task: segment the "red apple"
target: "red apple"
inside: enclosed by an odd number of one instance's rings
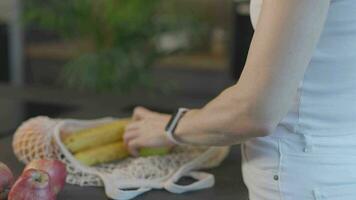
[[[31,162],[25,167],[24,172],[29,169],[38,169],[47,172],[50,177],[52,189],[54,194],[58,194],[63,188],[65,184],[67,173],[65,164],[58,160],[51,160],[42,159],[38,160],[35,160]]]
[[[6,200],[7,198],[8,192],[9,192],[12,185],[13,185],[14,179],[13,175],[11,171],[4,163],[0,162],[0,200]]]
[[[29,169],[24,172],[15,183],[10,191],[8,198],[8,200],[55,200],[56,196],[53,192],[51,188],[50,176],[44,171],[40,170],[33,169]]]

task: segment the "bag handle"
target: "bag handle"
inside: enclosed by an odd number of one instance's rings
[[[114,189],[116,190],[110,190],[110,192],[107,186],[105,187],[106,195],[110,198],[116,200],[125,200],[132,199],[142,194],[151,190],[150,188],[139,188],[135,190],[124,190],[117,188]]]
[[[135,198],[135,197],[151,190],[151,188],[143,187],[139,188],[135,188],[131,189],[132,188],[127,188],[128,190],[122,189],[124,188],[119,188],[115,182],[119,180],[113,180],[113,177],[109,175],[102,173],[99,174],[105,186],[105,192],[108,197],[115,200],[126,200]]]
[[[170,179],[165,183],[164,188],[168,191],[174,193],[183,193],[185,192],[199,190],[209,188],[213,186],[215,182],[215,179],[213,175],[205,172],[190,172],[181,177],[190,177],[196,179],[197,181],[192,183],[188,185],[179,185],[172,179]]]
[[[183,166],[169,179],[168,179],[164,185],[164,188],[168,191],[172,192],[173,193],[181,193],[203,189],[209,188],[213,186],[215,183],[215,179],[213,175],[205,172],[195,172],[191,170],[193,170],[200,166],[205,162],[211,158],[211,156],[215,155],[216,149],[214,148],[210,148],[210,149],[203,153],[200,157],[196,158],[190,162]],[[179,185],[176,183],[180,178],[185,176],[193,178],[197,180],[197,181],[191,184],[187,185]]]

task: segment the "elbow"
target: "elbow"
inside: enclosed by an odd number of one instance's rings
[[[248,110],[243,113],[244,114],[235,115],[234,118],[235,123],[231,126],[233,130],[231,131],[234,132],[240,138],[242,133],[243,137],[247,138],[262,137],[268,136],[273,134],[279,122],[279,120],[275,119],[269,114]]]
[[[274,133],[276,126],[272,124],[265,124],[256,122],[254,123],[250,122],[252,123],[249,125],[236,127],[236,126],[231,130],[230,131],[232,137],[230,141],[227,142],[230,144],[238,144],[253,138],[264,137],[272,135]]]
[[[275,123],[258,123],[257,121],[256,125],[258,127],[254,130],[250,130],[253,132],[255,132],[256,137],[263,137],[271,135],[274,133],[277,126],[277,124]]]
[[[231,133],[233,138],[234,138],[233,141],[237,141],[239,142],[253,138],[260,137],[265,137],[273,134],[275,131],[277,125],[273,123],[262,123],[257,121],[252,121],[246,122],[246,121],[243,123],[239,123],[234,126],[231,126],[229,130],[227,132]]]
[[[248,139],[250,138],[263,137],[271,135],[274,133],[277,126],[277,123],[264,122],[253,120],[248,120],[248,122],[244,121],[246,122],[238,125],[240,126],[235,126],[233,131],[236,135],[237,137],[242,138]]]
[[[241,119],[244,119],[242,124],[243,124],[247,125],[240,128],[246,128],[244,133],[247,133],[247,137],[263,137],[271,135],[275,132],[276,128],[279,123],[281,119],[279,113],[279,112],[270,109],[265,107],[264,105],[257,104],[253,101],[249,101],[245,107],[244,111],[242,112],[242,116],[245,116]]]

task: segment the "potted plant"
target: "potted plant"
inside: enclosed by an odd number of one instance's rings
[[[91,48],[82,53],[79,57],[70,61],[65,65],[62,77],[69,86],[85,89],[93,89],[99,91],[109,91],[127,92],[140,85],[152,85],[150,78],[150,69],[155,61],[167,52],[161,51],[157,46],[157,38],[162,34],[173,30],[182,29],[192,29],[191,33],[199,33],[199,27],[204,27],[203,23],[199,23],[199,18],[195,13],[183,14],[181,19],[178,20],[176,7],[172,4],[169,6],[161,0],[102,0],[98,1],[92,0],[28,0],[24,1],[25,7],[24,15],[26,22],[33,24],[34,23],[44,28],[54,30],[64,37],[71,38],[79,38],[90,42]],[[172,9],[170,11],[162,12],[162,8]]]

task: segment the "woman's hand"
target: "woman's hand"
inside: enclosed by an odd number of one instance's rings
[[[134,156],[138,156],[139,148],[152,147],[167,147],[172,148],[174,145],[167,137],[165,133],[165,127],[168,122],[170,118],[170,115],[154,112],[142,107],[137,107],[134,111],[132,119],[134,120],[126,127],[124,137],[124,141],[127,146],[130,153]]]

